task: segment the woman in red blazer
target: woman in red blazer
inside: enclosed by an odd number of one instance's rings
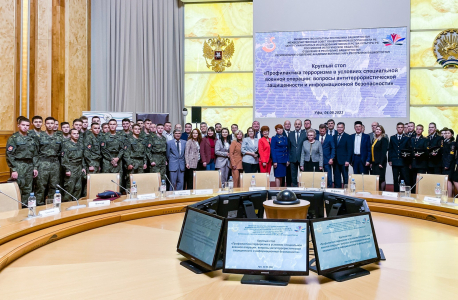
[[[259,157],[260,173],[266,173],[270,174],[271,169],[272,165],[271,152],[269,133],[270,129],[268,126],[262,126],[261,130],[262,136],[263,137],[259,139],[258,146]]]

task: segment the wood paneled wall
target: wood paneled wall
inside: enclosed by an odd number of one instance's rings
[[[50,115],[62,122],[70,121],[82,115],[82,111],[90,110],[90,14],[91,0],[30,0],[29,55],[29,97],[28,102],[30,119],[35,115],[40,115],[44,118]],[[0,114],[1,118],[0,127],[0,182],[7,181],[10,173],[5,160],[6,143],[9,136],[17,130],[16,119],[20,114],[19,110],[20,104],[21,41],[21,10],[24,0],[0,0]]]

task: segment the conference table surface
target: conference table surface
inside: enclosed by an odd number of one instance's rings
[[[240,284],[241,274],[224,274],[220,271],[197,275],[178,265],[184,258],[175,251],[186,205],[218,195],[215,190],[211,195],[174,196],[165,198],[124,202],[118,200],[106,207],[90,208],[68,211],[64,209],[75,203],[64,203],[62,212],[53,216],[24,220],[28,210],[0,213],[0,283],[1,299],[68,299],[83,298],[124,299],[131,296],[141,299],[278,299],[282,298],[327,299],[422,299],[431,298],[456,299],[458,286],[455,274],[458,269],[458,261],[455,257],[458,247],[458,207],[451,198],[447,204],[438,204],[425,201],[422,195],[412,196],[416,199],[405,199],[382,196],[379,191],[364,196],[371,209],[379,245],[383,250],[388,260],[364,267],[372,274],[342,283],[335,282],[311,272],[309,276],[292,277],[288,287],[257,286]]]

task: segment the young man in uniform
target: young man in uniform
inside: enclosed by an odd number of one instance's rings
[[[442,174],[442,147],[444,138],[437,133],[436,123],[432,122],[429,124],[428,133],[429,133],[428,137],[428,149],[429,153],[427,174]]]
[[[102,173],[119,173],[121,178],[123,178],[122,175],[123,170],[122,165],[122,157],[124,153],[125,139],[122,135],[116,132],[117,122],[114,118],[109,121],[109,127],[110,131],[108,133],[104,134],[100,141],[101,141],[102,167]]]
[[[81,141],[79,140],[80,136],[79,131],[75,128],[70,130],[71,139],[63,142],[61,157],[63,171],[65,175],[64,180],[64,189],[76,198],[80,198],[82,193],[82,183],[86,178],[86,165],[84,159],[84,147]],[[66,193],[63,196],[63,201],[66,202],[74,199]]]
[[[83,133],[87,131],[89,126],[88,122],[89,122],[87,117],[85,116],[81,116],[80,119],[82,122],[81,134],[82,133]]]
[[[40,116],[34,116],[32,119],[32,121],[33,129],[31,129],[27,132],[33,136],[34,138],[37,137],[42,130],[41,130],[43,123],[43,118]]]
[[[82,133],[83,121],[80,119],[76,119],[74,120],[73,121],[73,128],[78,130],[79,135],[80,134]]]
[[[70,124],[67,122],[62,122],[61,125],[62,138],[66,139],[70,139]]]
[[[412,153],[411,170],[411,175],[410,182],[412,186],[416,183],[417,179],[417,174],[425,174],[427,170],[428,164],[428,139],[422,135],[423,131],[423,125],[419,124],[416,127],[415,135],[413,135],[410,139],[409,147]],[[412,191],[415,193],[416,189],[416,185]]]
[[[87,167],[88,167],[87,172],[89,174],[99,173],[101,169],[101,160],[102,158],[100,148],[100,125],[97,123],[91,123],[91,130],[87,134],[84,140],[84,156]]]
[[[36,191],[35,195],[37,199],[37,205],[45,205],[45,197],[53,198],[58,184],[60,184],[60,172],[56,171],[60,169],[59,155],[61,154],[62,146],[62,138],[58,136],[54,132],[54,118],[48,116],[45,120],[45,125],[46,131],[41,132],[36,139],[38,143],[38,158],[36,166],[40,172],[36,179]]]
[[[6,147],[6,159],[8,167],[11,169],[11,178],[17,181],[17,183],[21,192],[21,200],[24,205],[27,205],[29,195],[32,191],[33,182],[33,178],[37,177],[38,173],[36,165],[38,157],[37,156],[37,144],[35,139],[28,134],[30,123],[29,119],[22,117],[18,123],[18,131],[15,133],[8,139]]]
[[[146,154],[146,149],[152,147],[151,143],[140,137],[141,128],[139,124],[134,124],[133,127],[132,135],[127,138],[126,144],[124,148],[124,152],[123,159],[126,166],[126,187],[130,189],[130,174],[144,173],[144,171],[147,167],[147,155],[151,158],[151,153]]]
[[[104,134],[109,132],[109,128],[108,123],[103,123],[101,126],[102,129],[101,132],[102,130],[101,134]]]
[[[151,173],[155,173],[160,172],[161,174],[161,179],[165,180],[167,160],[166,157],[166,153],[167,139],[162,135],[164,128],[164,124],[157,124],[157,133],[152,135],[151,144],[151,148],[148,148],[151,153],[150,163],[151,167]]]

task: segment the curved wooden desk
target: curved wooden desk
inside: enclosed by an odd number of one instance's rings
[[[285,287],[242,285],[240,282],[242,275],[221,273],[221,270],[205,274],[196,275],[178,264],[184,258],[175,251],[184,213],[175,213],[112,224],[80,233],[47,245],[24,256],[12,263],[0,273],[1,299],[211,299],[368,299],[456,299],[458,288],[456,273],[458,262],[455,258],[458,233],[455,227],[411,218],[379,213],[372,213],[378,241],[387,256],[387,261],[365,266],[372,274],[342,283],[335,282],[311,272],[309,276],[292,277],[289,285]]]
[[[123,198],[117,200],[109,206],[96,208],[87,208],[69,211],[64,211],[68,207],[76,203],[72,202],[62,204],[63,211],[57,215],[29,220],[24,220],[27,216],[27,209],[0,214],[0,270],[18,258],[33,250],[68,236],[88,230],[120,222],[160,215],[182,212],[187,205],[218,195],[217,191],[211,195],[199,195],[168,197],[161,199],[142,200],[127,202],[121,202]],[[371,211],[400,215],[433,221],[458,227],[458,206],[454,203],[435,205],[423,201],[424,196],[417,196],[417,200],[406,201],[382,196],[380,192],[370,194],[363,197],[368,201]],[[233,191],[240,192],[240,188]],[[87,204],[86,199],[82,203]],[[45,207],[39,207],[39,211]]]

